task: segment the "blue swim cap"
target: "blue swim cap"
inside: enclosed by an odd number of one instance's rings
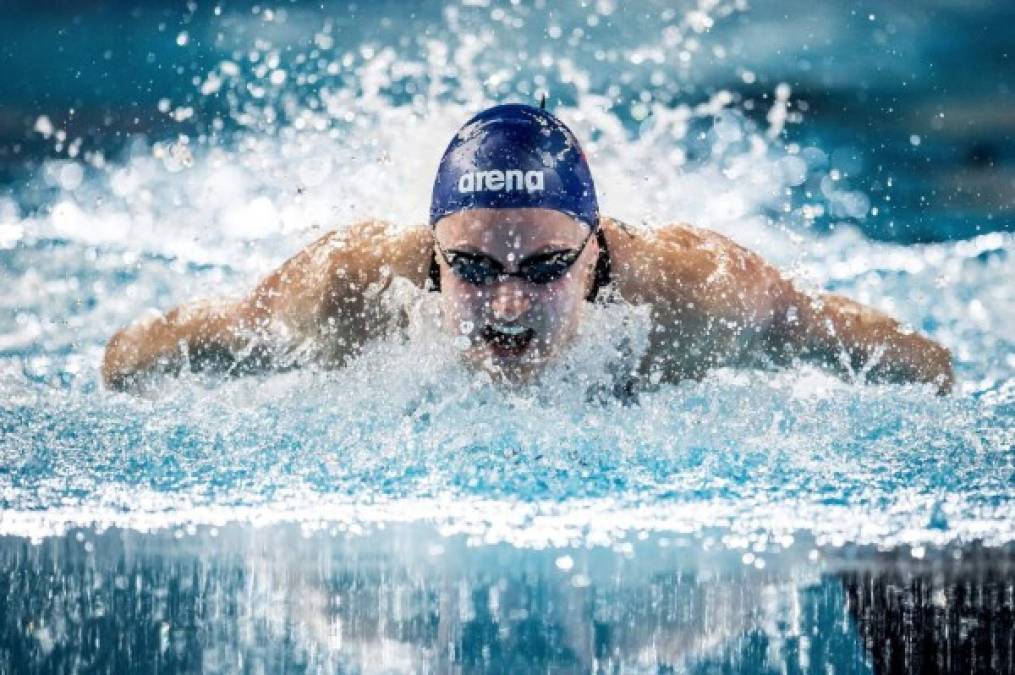
[[[594,230],[598,228],[599,216],[595,187],[586,159],[574,134],[557,118],[545,110],[522,104],[507,104],[489,108],[470,119],[453,138],[442,157],[434,184],[430,212],[430,225],[434,226],[443,217],[463,210],[479,208],[543,208],[563,212],[585,223]]]

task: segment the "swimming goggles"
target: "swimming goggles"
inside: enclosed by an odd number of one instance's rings
[[[579,248],[535,254],[520,261],[515,272],[507,272],[499,261],[485,254],[462,251],[445,251],[435,239],[436,248],[453,273],[468,283],[479,286],[490,285],[513,276],[533,284],[545,284],[561,279],[583,252],[594,231],[590,231]]]

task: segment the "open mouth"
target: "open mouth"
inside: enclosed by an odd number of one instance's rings
[[[482,329],[481,336],[497,357],[517,357],[526,351],[536,332],[532,329],[510,324],[488,324]]]

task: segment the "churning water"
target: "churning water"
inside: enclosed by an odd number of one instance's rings
[[[295,5],[226,10],[204,5],[163,19],[149,63],[181,63],[154,107],[162,125],[154,136],[70,135],[48,115],[32,116],[33,141],[48,147],[0,196],[0,561],[3,569],[0,668],[338,669],[349,670],[697,669],[865,671],[908,653],[902,668],[953,664],[905,635],[895,657],[878,650],[898,602],[886,587],[953,617],[967,608],[942,569],[926,589],[854,567],[969,560],[1008,622],[965,633],[994,645],[994,669],[1012,668],[1010,550],[1015,538],[1014,238],[989,210],[958,236],[949,211],[927,219],[895,204],[922,178],[911,162],[874,169],[836,125],[809,127],[807,96],[865,70],[865,55],[795,67],[822,75],[799,84],[771,54],[794,33],[734,2],[644,3],[637,10],[601,0],[568,4],[467,2],[408,13],[401,5],[310,9]],[[376,216],[406,228],[424,223],[432,175],[449,136],[473,112],[496,101],[533,100],[543,93],[586,145],[604,213],[650,228],[678,220],[718,230],[767,257],[804,287],[837,291],[890,313],[952,349],[959,383],[949,398],[918,386],[849,384],[806,366],[779,373],[719,370],[702,381],[660,386],[631,403],[588,394],[608,385],[624,335],[637,345],[645,330],[639,308],[596,306],[570,356],[537,388],[505,391],[459,366],[452,341],[435,328],[433,299],[400,284],[386,300],[411,308],[409,336],[380,341],[344,370],[298,372],[226,381],[189,375],[138,397],[104,391],[97,372],[105,342],[119,325],[196,297],[238,295],[320,233]],[[832,5],[841,11],[814,9],[795,39],[834,45],[836,23],[901,41],[920,38],[910,21]],[[885,130],[885,144],[906,153],[926,142],[916,131]]]

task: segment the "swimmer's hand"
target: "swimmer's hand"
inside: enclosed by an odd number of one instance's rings
[[[330,367],[342,364],[366,342],[390,326],[392,318],[376,296],[386,288],[394,276],[403,276],[421,287],[425,281],[433,242],[427,229],[394,234],[386,224],[371,220],[319,238],[268,276],[244,299],[194,302],[172,310],[159,317],[139,322],[118,331],[107,344],[102,370],[103,381],[110,389],[136,391],[154,377],[185,372],[215,372],[233,375],[294,368],[311,362]]]

